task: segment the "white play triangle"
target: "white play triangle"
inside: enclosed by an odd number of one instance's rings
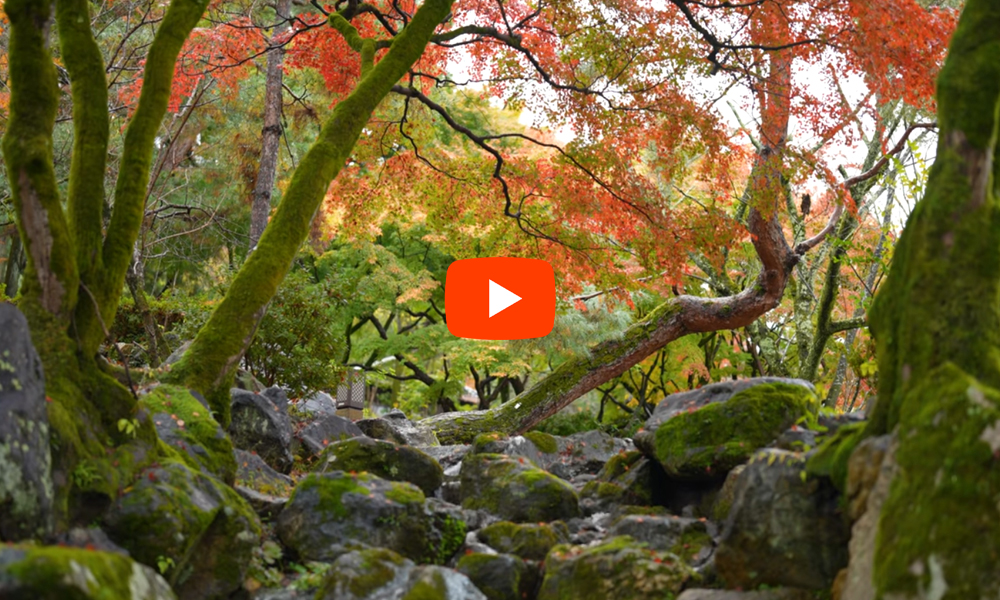
[[[521,300],[522,298],[489,279],[489,316],[490,318],[507,308]]]

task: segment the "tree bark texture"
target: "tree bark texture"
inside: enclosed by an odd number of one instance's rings
[[[271,207],[271,198],[276,175],[282,127],[281,121],[282,103],[283,69],[285,51],[284,46],[278,46],[282,37],[290,28],[289,16],[291,0],[277,0],[275,7],[278,24],[274,27],[271,39],[272,48],[267,52],[267,66],[265,86],[264,121],[262,132],[262,150],[252,198],[249,248],[251,252],[257,244],[266,226]]]

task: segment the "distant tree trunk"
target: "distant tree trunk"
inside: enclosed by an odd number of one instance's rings
[[[865,314],[864,304],[868,298],[869,292],[875,284],[876,278],[880,270],[881,259],[885,251],[885,246],[890,225],[894,198],[893,177],[889,184],[887,205],[883,214],[882,230],[873,253],[873,263],[866,277],[857,306],[852,316],[855,319],[863,318]],[[845,351],[840,355],[833,380],[829,389],[827,397],[823,402],[824,406],[836,407],[846,378],[848,355],[860,328],[849,329],[844,342]]]
[[[762,107],[761,144],[749,177],[747,196],[752,207],[748,217],[748,229],[762,267],[755,284],[735,295],[724,298],[706,298],[683,295],[673,298],[656,308],[643,320],[630,326],[620,338],[607,341],[594,347],[587,355],[569,359],[525,392],[494,409],[433,415],[421,422],[433,428],[442,444],[470,442],[479,433],[494,432],[509,434],[524,432],[586,393],[616,377],[673,341],[687,334],[745,327],[780,303],[790,274],[801,255],[788,246],[778,219],[779,208],[785,201],[782,152],[785,146],[789,121],[791,57],[786,53],[771,54],[770,72],[762,87],[760,102]]]
[[[291,4],[290,0],[277,0],[275,7],[278,24],[274,27],[270,42],[272,47],[267,53],[267,67],[265,87],[264,122],[262,133],[262,148],[258,172],[253,191],[249,247],[252,252],[266,226],[270,210],[271,196],[275,181],[282,128],[281,124],[284,46],[275,46],[290,28],[289,12]]]
[[[154,368],[158,367],[170,354],[170,348],[166,343],[150,307],[144,288],[144,265],[137,246],[134,260],[126,274],[126,284],[133,298],[136,310],[142,319],[144,332],[147,342],[147,355],[149,366]]]

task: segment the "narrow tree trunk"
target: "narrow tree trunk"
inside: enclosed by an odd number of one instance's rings
[[[361,38],[356,29],[339,14],[331,15],[330,22],[362,56],[362,76],[354,91],[337,104],[321,131],[317,140],[303,158],[295,172],[279,207],[253,252],[240,270],[227,293],[180,362],[175,365],[168,378],[205,393],[221,423],[228,425],[230,412],[229,389],[235,369],[253,338],[255,330],[278,286],[290,268],[296,252],[310,231],[311,224],[329,185],[346,162],[353,147],[374,110],[397,82],[421,56],[435,29],[449,14],[453,0],[426,0],[416,12],[410,22],[393,40],[389,50],[377,64],[373,64],[374,40]]]
[[[887,235],[891,222],[892,209],[894,204],[894,176],[889,183],[887,204],[883,217],[880,236],[873,253],[873,262],[864,282],[864,286],[856,308],[852,316],[855,319],[864,317],[865,313],[864,304],[869,296],[869,292],[875,284],[875,280],[879,272],[881,259],[885,249]],[[834,377],[826,398],[823,403],[826,407],[836,407],[846,378],[847,362],[847,355],[852,347],[859,329],[855,328],[848,331],[844,344],[845,350],[839,357]]]
[[[262,150],[252,200],[249,248],[251,252],[257,244],[266,225],[270,211],[271,196],[275,181],[282,128],[281,124],[284,46],[276,46],[290,27],[289,15],[291,0],[277,0],[275,7],[278,24],[274,27],[271,39],[272,48],[267,52],[267,67],[265,87],[264,122],[262,133]]]
[[[137,244],[135,256],[132,264],[126,274],[126,284],[133,298],[136,310],[139,314],[142,321],[147,343],[147,356],[150,367],[156,368],[169,356],[170,350],[151,311],[143,285],[144,281],[144,264],[139,253]]]

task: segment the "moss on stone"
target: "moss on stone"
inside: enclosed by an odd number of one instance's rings
[[[466,575],[488,600],[521,600],[533,592],[527,566],[519,558],[504,554],[469,553],[461,557],[456,565],[456,570]]]
[[[359,598],[365,598],[394,578],[396,569],[404,565],[406,561],[402,556],[390,550],[383,548],[374,548],[359,551],[363,558],[363,565],[367,570],[353,577],[348,584],[348,589]],[[316,596],[321,597],[321,593]]]
[[[406,504],[423,503],[426,498],[420,489],[410,484],[393,483],[391,489],[385,493],[385,496],[392,501],[402,504]]]
[[[469,454],[463,459],[461,491],[465,508],[486,510],[505,519],[524,522],[539,522],[579,516],[579,501],[576,491],[566,482],[536,467],[526,459],[494,454]]]
[[[450,516],[446,516],[437,523],[437,529],[440,533],[440,538],[436,543],[432,542],[429,546],[426,562],[441,565],[446,564],[464,544],[468,527],[464,521]]]
[[[783,383],[770,383],[751,387],[733,396],[728,401],[709,404],[693,412],[679,414],[659,426],[655,434],[655,453],[658,460],[669,474],[678,477],[702,477],[723,474],[735,466],[745,462],[753,452],[774,440],[776,436],[801,419],[814,419],[818,408],[818,401],[811,391],[801,386]]]
[[[311,473],[298,483],[289,501],[294,500],[296,494],[308,492],[315,489],[319,498],[317,508],[321,511],[332,514],[339,519],[346,518],[349,512],[343,503],[342,496],[347,493],[354,493],[365,495],[369,493],[369,489],[362,486],[370,480],[370,476],[366,472],[345,477],[331,478]]]
[[[845,492],[848,472],[848,464],[851,455],[860,442],[865,438],[866,423],[854,423],[840,427],[835,434],[824,440],[806,462],[806,470],[810,475],[829,477],[840,492]]]
[[[550,550],[558,544],[567,542],[569,538],[569,531],[565,524],[559,521],[549,524],[518,524],[506,521],[500,521],[480,530],[477,534],[481,541],[500,552],[511,554],[530,560],[543,560]]]
[[[420,577],[415,581],[403,596],[401,600],[445,600],[449,597],[447,585],[441,573],[436,570],[426,573],[422,573]]]
[[[438,462],[419,449],[364,437],[359,437],[333,443],[326,447],[318,458],[317,463],[322,470],[340,470],[348,472],[368,472],[385,479],[396,481],[407,481],[419,486],[425,494],[430,495],[442,484],[444,478],[443,470]]]
[[[604,600],[608,598],[674,598],[688,582],[698,582],[698,575],[676,555],[648,550],[628,536],[618,536],[593,546],[577,546],[561,545],[554,547],[546,558],[546,572],[537,600],[562,600],[570,597],[576,600]]]
[[[173,597],[165,581],[153,581],[157,578],[152,572],[145,571],[129,558],[119,554],[75,548],[50,546],[15,546],[6,546],[0,552],[5,560],[0,560],[0,580],[10,578],[14,579],[26,598],[30,597],[34,600],[60,600],[82,598],[89,600],[116,600],[137,598],[135,591],[145,589],[149,598]]]
[[[1000,390],[987,387],[949,362],[927,374],[920,386],[911,389],[901,407],[896,458],[899,471],[892,481],[888,498],[882,508],[876,545],[873,579],[879,596],[917,597],[924,590],[927,596],[949,600],[997,597],[1000,593],[1000,574],[996,567],[1000,549],[1000,523],[997,500],[1000,496]]]
[[[530,431],[523,434],[523,437],[531,441],[540,452],[548,454],[554,454],[558,452],[558,446],[555,437],[547,433],[535,431]]]
[[[613,499],[618,498],[624,494],[625,490],[620,485],[613,483],[593,480],[585,484],[581,491],[582,497],[594,497],[600,499]]]
[[[473,440],[471,444],[470,453],[490,453],[494,452],[490,448],[497,442],[506,438],[505,436],[497,432],[478,434]]]
[[[148,411],[156,419],[171,419],[176,426],[178,456],[194,468],[200,468],[230,484],[234,481],[237,467],[232,442],[215,419],[211,415],[209,410],[204,406],[185,388],[167,384],[163,384],[156,387],[140,399],[140,406]]]

